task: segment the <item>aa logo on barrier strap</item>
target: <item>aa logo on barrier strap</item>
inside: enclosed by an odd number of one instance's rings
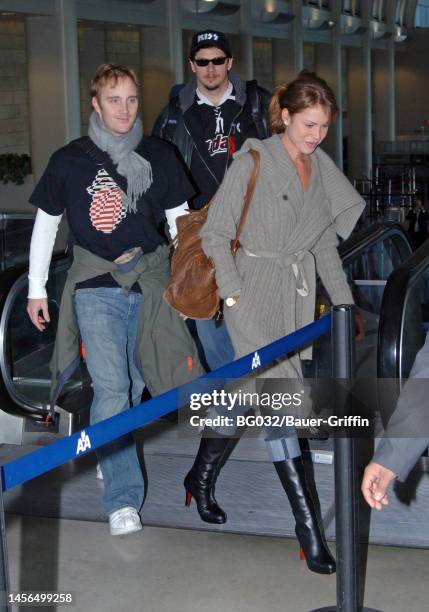
[[[85,430],[83,430],[77,444],[76,455],[77,455],[91,448],[91,444],[89,436],[85,432]]]
[[[257,351],[256,351],[253,356],[251,369],[253,370],[261,366],[261,360],[259,355]]]

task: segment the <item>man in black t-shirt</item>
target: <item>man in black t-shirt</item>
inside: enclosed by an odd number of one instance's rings
[[[158,117],[152,134],[173,143],[179,150],[189,173],[189,177],[195,188],[195,195],[190,201],[192,208],[199,209],[209,201],[216,192],[232,159],[233,153],[240,148],[246,139],[251,137],[264,138],[268,137],[267,116],[270,95],[253,81],[245,82],[232,72],[233,59],[228,40],[222,32],[207,30],[193,35],[189,56],[190,65],[194,76],[170,101]],[[204,350],[206,362],[213,371],[234,359],[234,351],[225,324],[216,325],[214,321],[196,321],[198,335]]]
[[[80,273],[83,267],[85,278],[74,285],[73,303],[74,313],[85,348],[86,362],[93,383],[94,397],[91,407],[91,423],[101,421],[126,409],[140,403],[144,382],[138,358],[140,325],[144,297],[141,290],[142,282],[135,282],[131,287],[120,285],[106,269],[126,273],[135,269],[144,270],[144,263],[166,240],[162,226],[166,218],[172,238],[176,232],[175,218],[188,210],[187,200],[194,192],[172,146],[151,137],[143,137],[141,122],[138,116],[138,83],[135,73],[126,66],[104,64],[96,71],[91,88],[93,111],[90,119],[89,136],[70,143],[54,153],[30,200],[38,208],[30,249],[29,296],[27,309],[31,322],[42,332],[50,318],[45,287],[56,233],[62,215],[66,211],[73,243],[81,254]],[[144,499],[144,483],[133,440],[130,436],[121,438],[96,451],[104,481],[103,507],[109,518],[111,535],[122,535],[142,529],[138,512]],[[91,258],[91,265],[87,266],[85,258]],[[63,372],[64,377],[74,361]]]

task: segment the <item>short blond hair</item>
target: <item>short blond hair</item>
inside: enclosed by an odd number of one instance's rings
[[[126,65],[105,63],[100,65],[97,69],[91,81],[90,93],[91,97],[95,97],[98,99],[101,89],[108,81],[113,81],[113,85],[116,85],[118,80],[122,78],[130,78],[139,90],[140,83],[134,70]]]

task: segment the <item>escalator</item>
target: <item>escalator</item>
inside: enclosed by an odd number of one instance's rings
[[[0,212],[0,271],[4,271],[12,267],[26,262],[28,255],[28,249],[34,222],[35,215],[31,213],[20,213],[9,211],[11,212]]]
[[[365,325],[365,339],[356,345],[356,373],[358,377],[374,378],[377,370],[378,340],[380,313],[384,290],[390,274],[412,254],[412,248],[407,235],[402,226],[396,223],[378,223],[354,235],[339,246],[339,251],[356,305],[360,309]],[[314,342],[314,361],[307,369],[306,374],[308,378],[328,378],[331,374],[331,345],[329,335],[325,335]],[[325,289],[318,283],[316,315],[330,311],[330,303]]]
[[[386,426],[395,406],[400,391],[409,374],[417,353],[422,346],[429,328],[429,241],[427,241],[391,274],[385,289],[381,306],[381,314],[379,332],[379,346],[377,366],[377,375],[381,382],[387,381],[385,385],[379,384],[378,402],[384,426]],[[427,467],[428,461],[428,455],[427,450],[419,467]]]
[[[377,365],[379,357],[379,333],[381,306],[386,285],[393,271],[412,255],[412,247],[403,226],[394,222],[375,223],[362,231],[354,234],[339,246],[339,251],[355,302],[361,313],[365,328],[365,338],[356,344],[355,359],[355,377],[362,382],[365,389],[362,415],[370,418],[373,428],[377,429],[381,428],[377,397]],[[332,408],[334,404],[333,389],[330,384],[332,367],[331,340],[330,334],[325,334],[313,343],[313,360],[305,364],[304,373],[306,378],[312,381],[313,416],[328,418],[332,413]],[[332,464],[334,442],[327,431],[314,432],[314,440],[309,441],[313,459]],[[316,314],[328,312],[331,305],[322,284],[318,283]]]
[[[396,405],[402,386],[408,377],[417,353],[424,343],[425,335],[429,328],[429,240],[396,267],[389,276],[382,295],[379,314],[377,362],[376,367],[377,378],[375,384],[377,412],[379,419],[379,430],[375,429],[376,437],[382,436]],[[371,543],[388,545],[427,548],[429,544],[429,519],[427,511],[429,500],[429,461],[427,448],[417,465],[404,483],[395,482],[389,497],[389,507],[381,513],[372,513],[368,532],[363,538],[364,542],[368,536]],[[372,450],[362,463],[364,466],[372,455]],[[413,411],[413,406],[409,405],[409,410]],[[428,433],[422,430],[422,436]]]
[[[46,433],[55,434],[60,430],[61,435],[66,435],[86,424],[83,414],[89,405],[91,394],[90,380],[83,362],[66,384],[59,402],[61,418],[54,423],[47,422],[50,390],[50,375],[49,364],[53,349],[57,326],[60,301],[70,262],[68,256],[58,255],[53,258],[47,285],[48,305],[51,321],[44,332],[40,333],[31,323],[26,313],[27,293],[27,263],[18,265],[3,272],[0,279],[0,337],[2,341],[0,347],[0,407],[5,414],[17,416],[22,421],[13,429],[13,443],[33,443]],[[4,438],[9,434],[8,440],[0,437],[0,442],[12,442],[10,438],[12,420],[2,416],[0,411],[1,431]],[[51,434],[46,441],[53,439]]]
[[[42,434],[46,432],[45,421],[47,415],[50,385],[49,363],[53,348],[61,296],[70,260],[65,255],[58,255],[52,261],[47,288],[51,321],[43,333],[38,332],[30,322],[26,313],[27,289],[27,271],[25,263],[4,271],[0,278],[0,408],[5,412],[23,419],[21,433],[29,432]],[[384,286],[390,274],[412,251],[406,234],[400,225],[392,223],[374,225],[374,226],[354,235],[339,247],[346,272],[351,282],[356,302],[363,311],[367,330],[365,344],[360,347],[360,361],[367,364],[376,358],[376,349],[379,313]],[[91,387],[84,363],[68,382],[57,404],[61,407],[62,433],[70,433],[85,426],[85,413],[91,401]],[[329,337],[324,337],[316,344],[315,351],[316,358],[313,362],[313,376],[322,376],[330,373],[330,348]],[[320,288],[317,300],[319,311],[329,306],[329,300]],[[0,427],[3,437],[0,442],[13,442],[7,436],[6,427]],[[20,441],[15,433],[13,443],[25,442],[25,435]]]

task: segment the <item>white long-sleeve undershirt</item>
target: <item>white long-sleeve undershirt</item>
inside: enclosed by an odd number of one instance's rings
[[[176,219],[180,216],[188,214],[189,210],[189,206],[188,202],[184,202],[183,204],[177,207],[170,209],[165,210],[167,222],[171,239],[173,239],[176,237],[177,233]]]
[[[40,209],[38,209],[32,234],[30,247],[29,266],[29,284],[28,299],[45,298],[47,297],[45,286],[48,278],[49,268],[56,236],[62,215],[50,215]]]
[[[56,236],[62,215],[50,215],[41,209],[38,209],[32,234],[30,247],[29,266],[29,284],[28,299],[39,299],[47,297],[45,286],[48,278],[49,268]],[[189,203],[185,202],[177,207],[165,210],[168,227],[172,240],[177,234],[176,218],[180,216],[188,213]]]

